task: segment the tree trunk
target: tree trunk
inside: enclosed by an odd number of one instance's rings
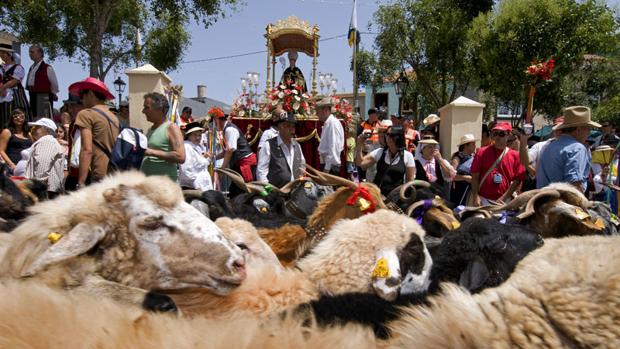
[[[89,50],[90,62],[90,76],[97,78],[102,81],[105,81],[106,71],[103,67],[103,60],[102,45],[103,39],[115,5],[114,1],[104,1],[95,1],[93,5],[93,26],[91,30],[89,30],[90,42]]]

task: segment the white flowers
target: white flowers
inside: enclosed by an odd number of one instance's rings
[[[278,93],[278,98],[284,98],[285,95],[283,91],[282,91]]]
[[[299,102],[295,102],[293,105],[293,110],[297,111],[300,107],[300,103]],[[297,96],[296,98],[298,98]]]

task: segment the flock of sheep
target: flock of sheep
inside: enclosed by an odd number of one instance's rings
[[[280,190],[239,183],[248,192],[229,201],[217,192],[184,192],[166,177],[147,177],[137,172],[123,172],[71,194],[30,206],[25,213],[20,211],[24,193],[31,197],[27,186],[14,186],[0,177],[0,216],[6,222],[17,217],[15,227],[0,237],[0,348],[283,348],[603,348],[620,347],[620,238],[617,234],[617,222],[607,206],[587,201],[580,192],[562,184],[523,194],[505,207],[468,208],[456,217],[446,202],[434,195],[432,186],[422,182],[408,183],[383,199],[374,184],[356,184],[313,171],[313,181],[297,181]]]

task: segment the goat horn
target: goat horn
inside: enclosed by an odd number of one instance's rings
[[[418,201],[409,206],[407,210],[407,216],[411,217],[412,212],[419,207],[425,204],[423,200],[420,201]]]
[[[415,198],[417,194],[415,188],[418,187],[430,188],[431,184],[427,182],[422,180],[413,180],[401,185],[400,190],[400,198],[403,200],[415,200]],[[407,189],[409,189],[410,188],[414,189],[411,195],[412,196],[406,197],[405,194]]]
[[[246,192],[250,192],[250,190],[245,182],[243,178],[240,174],[233,170],[225,168],[219,168],[215,169],[215,173],[216,172],[227,175],[238,187]]]
[[[538,199],[545,197],[549,197],[558,199],[562,196],[557,190],[551,189],[542,190],[532,197],[530,199],[527,203],[525,211],[517,216],[518,219],[523,219],[528,217],[535,213],[535,204]]]
[[[332,175],[328,173],[322,172],[315,169],[307,164],[306,165],[306,171],[312,172],[318,180],[326,181],[324,185],[333,185],[346,186],[352,188],[357,188],[357,184],[352,181],[343,178],[338,176]],[[314,176],[309,176],[312,178],[316,180]]]
[[[197,199],[201,199],[202,197],[202,191],[194,189],[184,189],[186,190],[182,190],[182,191],[184,198]]]
[[[295,180],[288,183],[281,188],[277,189],[282,193],[285,194],[289,194],[294,187],[299,183],[302,181],[299,179],[295,179]]]
[[[533,197],[541,191],[540,189],[533,189],[535,190],[530,190],[520,194],[514,199],[510,202],[500,207],[494,207],[490,210],[509,211],[521,211],[527,204],[530,200]]]

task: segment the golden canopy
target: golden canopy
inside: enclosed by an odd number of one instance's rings
[[[300,19],[294,16],[290,16],[283,20],[279,20],[274,24],[267,25],[265,36],[267,40],[267,79],[266,90],[275,87],[275,58],[291,50],[305,53],[313,58],[312,87],[312,96],[317,95],[316,70],[318,51],[319,27],[316,25],[312,26],[307,22]],[[269,81],[270,74],[271,69],[271,81]]]

